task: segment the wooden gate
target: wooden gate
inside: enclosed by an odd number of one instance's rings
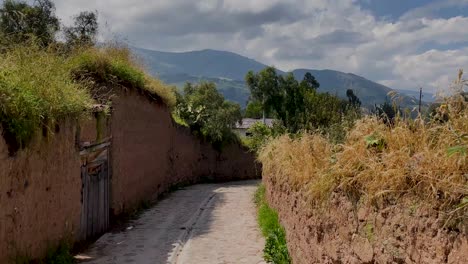
[[[80,153],[82,162],[81,170],[82,184],[82,201],[81,216],[80,239],[83,240],[96,237],[106,232],[109,226],[110,194],[109,185],[110,187],[109,166],[109,142],[83,147]]]

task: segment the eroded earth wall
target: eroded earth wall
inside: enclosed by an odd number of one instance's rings
[[[447,228],[441,228],[445,223],[440,213],[430,208],[424,208],[408,200],[394,205],[389,205],[384,208],[376,208],[352,203],[349,198],[337,193],[333,194],[330,204],[322,209],[312,210],[312,203],[301,193],[294,190],[287,185],[282,185],[264,177],[267,198],[270,205],[278,211],[282,224],[286,228],[288,248],[294,264],[330,263],[468,263],[468,236],[464,231]]]

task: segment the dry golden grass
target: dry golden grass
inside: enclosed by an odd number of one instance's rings
[[[387,126],[375,117],[367,117],[359,120],[349,132],[343,144],[333,145],[320,135],[314,134],[305,134],[293,140],[288,134],[272,141],[261,150],[259,158],[263,165],[264,176],[280,183],[287,183],[298,191],[306,192],[313,201],[324,201],[334,191],[357,194],[369,201],[373,201],[390,198],[397,199],[403,195],[410,195],[432,204],[437,204],[440,208],[462,210],[468,210],[468,167],[467,153],[468,142],[468,104],[458,90],[439,110],[449,117],[447,122],[434,121],[426,122],[420,119],[414,120],[397,120],[393,126]],[[369,136],[373,138],[375,145],[371,144]],[[462,85],[461,75],[457,83]]]

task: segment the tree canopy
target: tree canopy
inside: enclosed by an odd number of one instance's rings
[[[241,122],[242,118],[241,109],[239,105],[225,100],[223,96],[219,93],[214,83],[203,82],[197,85],[192,85],[190,82],[185,85],[183,95],[179,94],[175,112],[179,118],[183,120],[192,130],[200,133],[209,140],[216,143],[228,140],[232,135],[231,129],[239,122]]]
[[[59,31],[60,27],[59,19],[55,16],[55,6],[53,2],[49,0],[35,0],[33,5],[30,5],[25,2],[10,0],[5,0],[0,10],[0,30],[12,43],[21,43],[33,37],[37,39],[41,45],[46,46],[55,41],[55,34]]]
[[[89,46],[90,45],[94,45],[97,32],[98,32],[98,23],[97,19],[98,15],[96,11],[94,12],[88,11],[84,11],[74,17],[74,25],[70,27],[66,27],[64,30],[65,37],[68,44],[72,46],[81,45]]]
[[[343,100],[333,95],[326,93],[321,93],[316,90],[321,86],[313,75],[307,72],[302,81],[298,82],[292,74],[278,75],[274,67],[268,67],[257,73],[251,71],[246,74],[246,82],[251,92],[251,98],[248,109],[250,114],[254,106],[263,110],[265,114],[274,115],[286,128],[290,133],[295,133],[301,130],[311,130],[321,128],[326,128],[342,121],[343,117],[350,111],[359,112],[360,103],[359,99],[352,90],[348,90],[348,101]]]

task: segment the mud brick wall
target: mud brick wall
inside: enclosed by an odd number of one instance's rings
[[[319,210],[312,210],[312,203],[301,193],[296,191],[286,184],[281,185],[264,176],[267,199],[270,205],[278,211],[281,222],[286,230],[288,248],[294,264],[330,263],[467,263],[468,257],[468,236],[462,232],[440,228],[443,224],[438,212],[430,208],[412,207],[411,200],[379,209],[352,203],[347,197],[334,192],[329,205]]]

